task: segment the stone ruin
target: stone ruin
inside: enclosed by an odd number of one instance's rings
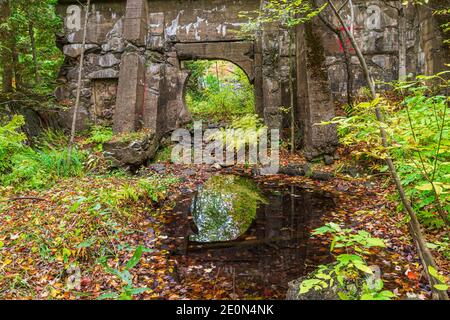
[[[183,61],[199,59],[221,59],[229,61],[241,67],[255,87],[256,111],[270,128],[282,128],[288,125],[281,107],[290,105],[289,72],[290,55],[295,52],[296,70],[295,102],[298,124],[302,134],[302,146],[308,159],[333,153],[338,142],[334,126],[318,126],[314,124],[332,119],[335,115],[335,102],[343,101],[347,88],[346,66],[343,51],[344,46],[335,33],[318,19],[297,28],[295,50],[288,52],[287,31],[274,24],[263,26],[253,41],[241,36],[238,30],[248,21],[239,14],[243,11],[252,11],[260,8],[264,0],[93,0],[89,15],[85,58],[82,78],[81,105],[77,125],[82,128],[90,124],[111,125],[117,134],[149,129],[157,139],[192,120],[184,100],[186,83],[189,76]],[[442,45],[437,23],[428,7],[420,8],[411,7],[405,11],[397,9],[398,1],[370,1],[350,0],[350,9],[344,14],[349,27],[360,44],[372,71],[380,80],[391,81],[398,78],[402,55],[406,60],[404,73],[431,74],[441,70],[448,53]],[[58,42],[66,57],[59,76],[60,85],[55,93],[58,100],[73,107],[76,93],[85,13],[77,0],[60,0],[57,9],[64,22],[65,33],[58,36]],[[356,93],[365,83],[356,56],[352,55],[350,63],[355,76],[352,85]],[[65,119],[70,124],[73,110],[69,109]]]

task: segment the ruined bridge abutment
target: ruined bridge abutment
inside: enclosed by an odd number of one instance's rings
[[[256,111],[270,128],[282,128],[286,121],[282,108],[290,105],[289,76],[291,54],[295,54],[296,68],[296,113],[306,155],[310,157],[333,152],[338,141],[334,127],[314,125],[331,119],[335,116],[333,99],[340,100],[346,91],[345,68],[341,45],[335,36],[318,21],[298,28],[294,50],[290,54],[287,31],[276,25],[265,25],[252,41],[242,37],[238,31],[246,21],[239,12],[257,10],[263,0],[93,0],[89,15],[83,77],[81,107],[77,123],[81,127],[90,123],[111,125],[116,133],[133,132],[142,129],[150,129],[159,137],[189,122],[191,118],[184,101],[185,85],[189,75],[183,66],[183,60],[208,59],[222,59],[232,62],[243,69],[255,87]],[[370,1],[352,0],[354,10],[349,15],[353,28],[374,73],[387,81],[395,79],[398,74],[399,44],[398,38],[399,22],[398,12],[378,0]],[[59,0],[58,11],[64,19],[65,33],[58,38],[66,58],[59,77],[61,85],[55,92],[58,99],[73,105],[81,48],[84,20],[83,9],[76,0]],[[423,13],[418,16],[409,14],[407,23],[419,25],[419,39],[415,33],[407,33],[408,71],[418,72],[438,70],[437,39],[429,37],[434,26],[429,14]],[[358,63],[352,60],[352,67],[355,74],[354,89],[365,86]],[[66,122],[72,122],[69,115]]]

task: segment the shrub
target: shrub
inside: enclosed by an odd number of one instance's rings
[[[384,165],[385,151],[381,144],[379,129],[380,125],[384,126],[388,134],[391,155],[393,158],[403,185],[409,198],[413,200],[413,206],[422,222],[431,227],[442,227],[450,209],[450,165],[449,122],[448,97],[440,93],[448,89],[449,84],[441,75],[430,77],[418,77],[416,81],[393,83],[395,92],[399,94],[400,102],[397,103],[384,98],[378,98],[374,101],[361,103],[356,106],[351,117],[343,117],[337,118],[332,122],[338,124],[338,130],[342,144],[356,147],[353,153],[358,160],[364,159],[371,164],[372,171],[387,172],[388,168]],[[379,106],[384,114],[385,123],[381,124],[376,119],[374,110],[375,106]],[[428,83],[434,83],[433,87]]]
[[[51,142],[43,143],[40,149],[34,149],[27,145],[25,135],[20,131],[20,127],[24,124],[24,120],[22,116],[15,116],[10,122],[3,126],[0,126],[0,183],[5,186],[11,186],[18,190],[33,189],[40,189],[61,178],[76,176],[80,176],[83,172],[83,163],[84,155],[77,151],[73,152],[70,167],[67,161],[67,150],[58,146],[53,147]]]

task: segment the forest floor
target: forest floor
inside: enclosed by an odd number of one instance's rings
[[[82,178],[62,180],[48,190],[15,194],[12,189],[2,191],[0,206],[0,294],[3,299],[96,299],[107,293],[123,293],[127,288],[119,273],[130,260],[139,244],[146,247],[139,263],[130,270],[133,288],[146,288],[133,296],[138,299],[284,299],[286,292],[270,289],[252,293],[236,284],[232,274],[223,272],[213,264],[190,265],[188,269],[180,273],[185,266],[175,253],[182,237],[174,228],[178,225],[179,213],[175,208],[182,201],[191,201],[185,195],[193,192],[211,176],[222,172],[226,173],[251,174],[251,169],[233,168],[214,170],[207,166],[186,167],[165,163],[160,179],[168,177],[177,181],[161,191],[156,202],[145,200],[139,193],[133,194],[133,189],[143,177],[155,175],[150,168],[141,172],[140,177],[119,175],[97,176],[93,175]],[[334,222],[356,230],[364,230],[384,240],[387,247],[372,251],[368,261],[381,267],[384,284],[401,299],[409,298],[428,299],[430,295],[426,277],[408,231],[405,216],[396,209],[395,190],[390,184],[388,176],[363,176],[356,178],[341,174],[329,181],[318,181],[305,177],[290,177],[281,175],[261,178],[267,181],[275,180],[292,185],[296,185],[326,192],[332,195],[336,208],[322,217],[323,223]],[[322,170],[333,172],[349,161],[346,150],[340,149],[339,154],[341,158],[332,166],[317,165]],[[439,267],[447,275],[450,270],[449,261],[438,251],[434,251]],[[313,239],[327,254],[332,239],[327,236],[321,236]],[[110,194],[106,201],[102,191],[129,190],[117,200]],[[304,159],[283,154],[282,163],[303,163]],[[438,232],[427,232],[427,240],[432,243],[441,236]]]

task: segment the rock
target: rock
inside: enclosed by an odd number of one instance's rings
[[[324,161],[326,165],[330,165],[334,164],[334,160],[335,161],[333,156],[327,155],[324,156]]]
[[[305,170],[300,166],[302,165],[290,164],[288,166],[280,168],[280,172],[281,174],[285,174],[291,176],[304,176],[305,174]]]
[[[110,53],[103,55],[92,55],[90,58],[90,63],[93,65],[99,66],[105,68],[110,68],[119,64],[121,60],[117,58],[114,54]]]
[[[83,45],[81,44],[71,44],[69,45],[65,45],[63,49],[64,54],[72,58],[76,58],[80,56],[81,54],[82,49]],[[86,44],[85,47],[85,52],[93,51],[101,48],[97,45],[93,44]]]
[[[222,166],[218,163],[213,163],[215,164],[211,165],[211,169],[212,168],[216,170],[221,170],[222,168]]]
[[[197,172],[192,169],[187,169],[183,171],[182,170],[182,175],[184,176],[191,177],[189,176],[194,176],[196,173]]]
[[[116,168],[135,169],[141,166],[154,157],[158,146],[158,142],[153,132],[149,132],[139,138],[135,138],[130,141],[118,140],[113,140],[104,144],[104,156],[109,161],[112,168]]]
[[[70,93],[66,88],[65,86],[58,86],[54,91],[54,96],[58,101],[62,101],[66,99],[70,98]]]
[[[291,176],[306,176],[311,178],[312,179],[322,181],[328,181],[330,180],[335,176],[331,173],[319,171],[314,171],[312,168],[311,164],[308,163],[304,165],[298,164],[290,164],[286,166],[280,168],[279,173],[284,174]]]
[[[125,44],[124,43],[123,38],[117,37],[113,37],[106,43],[102,45],[102,50],[105,52],[113,52],[120,53],[124,52],[125,48]]]
[[[78,131],[82,131],[87,129],[88,128],[89,120],[89,114],[86,108],[82,105],[80,105],[78,110],[76,122],[76,130]],[[72,124],[74,111],[74,107],[70,107],[68,110],[64,110],[61,114],[61,122],[64,128],[71,128]]]
[[[110,68],[111,69],[105,69],[92,72],[86,76],[90,79],[114,79],[119,77],[119,71],[115,70]]]
[[[153,164],[149,166],[149,169],[159,174],[164,174],[166,172],[166,168],[164,164]]]
[[[309,178],[311,178],[315,180],[324,181],[329,181],[334,177],[333,174],[327,172],[317,171],[313,171]]]
[[[352,177],[355,178],[359,176],[359,174],[358,169],[354,166],[347,166],[343,168],[342,172],[348,174]]]

